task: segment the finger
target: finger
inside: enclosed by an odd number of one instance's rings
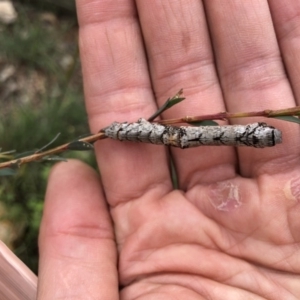
[[[200,1],[196,0],[182,1],[178,0],[168,1],[150,0],[146,1],[138,1],[137,4],[149,59],[153,84],[156,93],[160,104],[169,96],[182,87],[184,88],[184,94],[187,99],[164,114],[164,118],[181,117],[187,115],[197,115],[213,113],[225,110],[214,64],[213,53],[211,47],[204,9]],[[201,148],[181,150],[172,148],[180,181],[181,189],[187,189],[200,182],[211,182],[228,178],[233,176],[235,172],[234,166],[235,162],[234,150],[229,148],[224,149],[213,147],[205,147]]]
[[[41,225],[39,240],[40,257],[38,291],[38,299],[84,299],[89,298],[118,299],[118,286],[116,260],[116,248],[112,226],[98,178],[94,171],[81,162],[71,160],[67,163],[62,163],[55,166],[50,175],[46,196],[44,212]]]
[[[297,0],[289,0],[284,2],[269,0],[269,4],[275,29],[281,52],[291,85],[298,105],[300,104],[300,59],[299,55],[300,51],[300,29],[299,25],[300,21],[299,19],[300,11],[300,2]]]
[[[149,117],[155,110],[155,102],[152,93],[151,84],[148,73],[147,64],[134,1],[130,0],[120,1],[117,6],[114,1],[104,0],[105,1],[82,0],[77,2],[77,8],[80,27],[80,48],[84,80],[86,105],[91,129],[95,132],[115,121],[135,121],[141,117]],[[160,186],[162,193],[171,189],[171,184],[167,162],[167,156],[164,147],[157,148],[151,145],[143,145],[106,140],[97,145],[96,152],[99,165],[107,198],[110,204],[114,205],[119,202],[138,197],[143,194],[149,189]]]
[[[279,109],[294,106],[295,104],[291,87],[286,76],[275,34],[267,1],[242,1],[232,0],[222,4],[217,1],[205,1],[206,10],[208,14],[209,25],[211,30],[213,43],[216,55],[217,65],[224,96],[229,110],[233,112],[242,111],[251,111],[269,109]],[[287,167],[286,160],[289,156],[293,166],[299,151],[299,144],[293,136],[299,134],[299,129],[297,125],[268,119],[268,123],[278,126],[283,132],[283,138],[284,144],[273,148],[259,149],[242,148],[238,150],[241,174],[245,176],[255,176],[267,172],[277,172],[282,171]],[[258,119],[247,119],[238,120],[239,123],[247,123],[251,121],[258,121]]]

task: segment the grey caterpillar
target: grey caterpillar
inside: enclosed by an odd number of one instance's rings
[[[101,130],[108,137],[117,140],[139,142],[178,147],[183,149],[186,148],[201,146],[246,146],[258,148],[271,147],[282,142],[282,136],[281,131],[264,123],[254,123],[246,125],[203,126],[193,127],[195,126],[167,126],[149,122],[141,117],[138,122],[132,123],[122,122],[124,123],[115,122]]]

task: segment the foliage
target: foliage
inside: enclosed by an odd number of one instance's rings
[[[70,21],[65,23],[55,30],[52,26],[49,26],[46,22],[43,24],[41,19],[41,15],[35,15],[33,11],[23,7],[19,7],[18,12],[18,18],[17,22],[1,32],[0,39],[1,48],[0,51],[2,58],[10,62],[26,65],[27,68],[36,68],[48,73],[50,75],[60,76],[61,70],[58,59],[62,54],[64,49],[61,49],[59,42],[70,28],[74,25],[74,21]],[[76,47],[76,43],[72,46]]]
[[[83,95],[76,39],[66,43],[66,36],[77,30],[69,20],[59,20],[58,25],[48,28],[43,26],[35,11],[18,5],[18,22],[4,29],[0,36],[0,61],[14,65],[17,71],[16,76],[25,78],[36,72],[38,78],[45,77],[45,91],[36,94],[26,102],[20,96],[24,91],[13,92],[6,100],[6,107],[0,111],[0,145],[1,151],[8,151],[14,149],[19,153],[40,148],[51,140],[60,132],[61,134],[52,146],[58,145],[65,141],[71,140],[89,132],[83,101]],[[11,221],[20,234],[14,242],[14,251],[33,271],[37,272],[38,253],[37,244],[37,238],[42,212],[47,179],[48,174],[53,162],[39,163],[35,162],[20,168],[14,176],[0,176],[0,199],[7,209],[5,214],[1,218]],[[76,152],[72,151],[65,154],[66,158],[77,157],[94,166],[96,165],[92,152]],[[74,63],[68,68],[63,68],[60,64],[60,60],[65,55],[71,55]],[[25,86],[25,93],[30,90],[32,86]],[[0,155],[0,162],[5,160]]]

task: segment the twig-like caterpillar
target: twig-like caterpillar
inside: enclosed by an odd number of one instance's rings
[[[166,126],[155,123],[151,123],[142,118],[135,123],[131,123],[123,122],[124,123],[114,122],[109,126],[101,130],[107,137],[122,141],[128,141],[158,144],[169,146],[180,147],[181,149],[200,146],[247,146],[259,148],[271,147],[282,142],[281,131],[264,123],[256,123],[245,125],[206,126],[183,126],[179,127],[173,126]]]

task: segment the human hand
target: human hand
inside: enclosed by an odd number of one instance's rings
[[[109,140],[96,143],[96,153],[101,175],[101,185],[97,176],[90,168],[79,162],[60,163],[55,167],[50,176],[40,237],[39,299],[220,299],[300,299],[300,261],[299,257],[300,225],[300,207],[299,140],[299,125],[274,120],[269,122],[283,131],[283,145],[266,149],[207,147],[182,150],[143,144],[133,144]],[[232,112],[284,108],[299,105],[300,93],[299,74],[300,62],[298,58],[300,30],[299,21],[300,5],[298,0],[276,1],[197,1],[169,1],[145,0],[136,2],[136,10],[133,1],[77,0],[80,29],[80,46],[84,79],[86,105],[92,132],[96,132],[114,121],[135,121],[140,117],[148,117],[170,96],[183,86],[186,100],[165,113],[164,118],[206,114],[227,110]],[[180,190],[173,190],[169,167],[169,154],[171,154],[177,169]],[[249,123],[249,119],[240,119],[232,123]]]

